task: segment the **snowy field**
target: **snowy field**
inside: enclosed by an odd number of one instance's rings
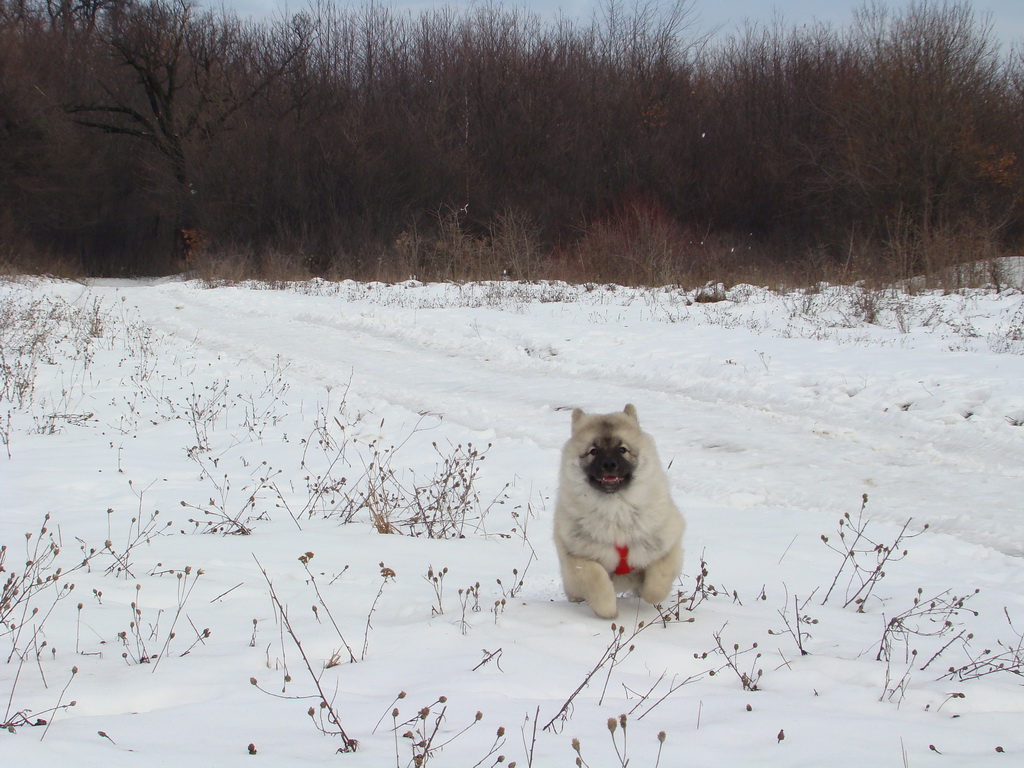
[[[0,608],[0,755],[5,766],[496,766],[1005,766],[1024,762],[1024,298],[1019,273],[1010,288],[910,295],[838,287],[787,295],[741,285],[701,303],[694,292],[553,284],[404,284],[310,283],[209,287],[195,281],[0,281],[0,463],[3,602]],[[686,557],[676,596],[658,609],[623,595],[615,626],[563,598],[550,531],[558,463],[572,408],[619,410],[630,401],[657,442],[678,504],[687,518]]]

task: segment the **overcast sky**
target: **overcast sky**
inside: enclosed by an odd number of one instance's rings
[[[721,27],[724,32],[734,30],[746,20],[769,22],[777,10],[789,25],[802,25],[816,19],[843,26],[851,20],[853,9],[862,6],[861,0],[696,0],[695,8],[705,29]],[[1024,43],[1024,0],[974,0],[973,6],[979,15],[990,14],[995,33],[1004,43]],[[587,18],[600,0],[504,0],[503,5],[526,7],[539,13],[555,13],[560,9],[566,16]],[[224,5],[242,15],[264,16],[285,8],[296,11],[306,6],[306,0],[206,0],[210,6]],[[378,4],[417,9],[440,5],[469,6],[472,0],[377,0]],[[908,5],[912,0],[883,0],[883,4],[894,10]],[[340,5],[362,5],[360,1],[334,0]]]

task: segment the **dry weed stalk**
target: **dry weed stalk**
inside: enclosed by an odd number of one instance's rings
[[[986,649],[976,656],[970,654],[968,646],[974,635],[961,633],[953,640],[962,642],[965,653],[968,655],[969,661],[959,666],[950,666],[942,679],[968,681],[998,673],[1006,673],[1024,678],[1024,634],[1015,628],[1010,617],[1008,610],[1004,607],[1003,611],[1011,631],[1015,635],[1015,639],[1005,642],[997,639],[998,650]]]
[[[574,700],[588,687],[596,674],[603,668],[608,667],[599,703],[603,702],[611,674],[617,665],[622,663],[635,649],[634,640],[643,632],[653,626],[659,625],[666,629],[671,623],[693,623],[693,617],[682,618],[684,611],[691,611],[703,601],[728,592],[718,589],[707,581],[708,570],[706,561],[701,557],[701,570],[697,578],[693,593],[688,594],[678,590],[674,599],[666,605],[657,604],[658,618],[650,622],[639,622],[632,633],[626,637],[626,628],[612,624],[612,638],[595,665],[587,673],[582,681],[543,728],[544,731],[550,731],[565,723],[570,717]],[[672,678],[668,691],[647,708],[640,717],[644,716],[678,690],[688,684],[702,679],[704,672],[679,680]],[[664,679],[663,674],[629,714],[645,703]],[[740,604],[738,593],[734,590],[731,595],[735,603]],[[700,654],[694,654],[695,658],[701,658]]]
[[[73,667],[70,679],[61,691],[56,705],[44,711],[33,714],[31,710],[15,707],[16,695],[26,664],[34,663],[44,687],[49,687],[42,664],[45,652],[56,658],[56,649],[48,646],[45,627],[56,606],[73,592],[76,584],[62,580],[76,571],[88,567],[94,551],[65,571],[58,563],[62,547],[58,528],[56,533],[49,531],[50,515],[46,514],[38,533],[25,533],[25,564],[17,568],[6,566],[9,550],[7,545],[0,546],[0,573],[7,573],[0,594],[0,640],[5,638],[12,644],[5,663],[16,660],[17,668],[6,697],[7,701],[0,727],[13,732],[17,727],[25,725],[50,725],[47,716],[74,706],[75,701],[63,705],[64,695],[78,670]],[[43,607],[37,604],[48,593],[52,593]]]
[[[313,587],[316,594],[319,605],[323,608],[343,645],[348,654],[350,663],[355,663],[356,659],[353,651],[340,629],[335,619],[321,593],[315,577],[309,567],[309,562],[314,556],[314,552],[307,552],[298,558],[309,576],[309,582]],[[312,608],[315,616],[319,622],[319,610],[315,604]],[[337,664],[329,664],[329,666],[334,666]]]
[[[17,680],[20,675],[20,666],[24,661],[19,662],[19,669],[15,679],[3,718],[0,722],[0,728],[14,734],[17,728],[23,726],[44,727],[40,741],[45,737],[53,720],[53,715],[60,711],[64,711],[77,705],[77,701],[73,700],[64,705],[64,696],[78,672],[77,666],[72,667],[70,677],[58,695],[57,704],[48,709],[35,713],[25,709],[13,711],[13,701],[14,691],[17,686]]]
[[[416,428],[401,445],[384,448],[376,443],[371,444],[369,460],[364,462],[364,472],[347,491],[340,486],[333,489],[342,494],[344,502],[344,517],[347,523],[365,509],[373,529],[382,534],[404,533],[411,536],[433,538],[463,538],[472,523],[480,530],[488,510],[501,500],[501,493],[484,507],[476,487],[481,464],[490,445],[481,450],[470,444],[456,444],[446,454],[435,441],[432,446],[439,459],[431,476],[421,481],[410,471],[402,473],[394,466],[397,453],[420,428]]]
[[[831,544],[828,536],[822,535],[821,539],[829,548],[842,555],[843,559],[821,604],[827,603],[848,565],[851,570],[848,581],[844,608],[856,603],[858,612],[863,612],[863,606],[877,585],[886,576],[885,569],[891,562],[897,562],[907,556],[908,551],[900,548],[906,540],[920,536],[928,527],[927,523],[920,532],[907,533],[912,518],[907,520],[891,544],[877,542],[867,536],[868,521],[863,518],[868,500],[868,495],[864,493],[856,522],[847,512],[839,522],[839,545]]]
[[[608,675],[614,667],[635,650],[635,646],[632,642],[644,629],[651,625],[640,622],[632,634],[626,637],[625,628],[614,623],[611,626],[612,638],[595,665],[586,674],[581,682],[565,701],[555,715],[544,725],[542,730],[547,731],[555,730],[563,725],[570,717],[574,701],[590,684],[595,675],[606,665],[610,665]],[[608,677],[601,695],[602,700],[607,686]],[[622,659],[618,658],[622,652]]]
[[[257,564],[268,586],[272,602],[282,623],[283,628],[294,644],[317,691],[317,697],[292,697],[296,698],[314,698],[319,700],[319,707],[310,707],[307,713],[317,729],[326,735],[340,736],[343,746],[337,751],[346,753],[355,751],[358,747],[358,742],[349,737],[342,726],[337,712],[331,700],[325,693],[321,684],[321,676],[316,674],[302,644],[289,619],[287,607],[280,600],[274,588],[273,583],[264,567],[254,555]],[[258,687],[257,679],[251,678],[249,683]]]
[[[207,461],[199,452],[191,451],[187,455],[201,467],[200,477],[210,483],[216,493],[216,499],[212,494],[206,504],[195,504],[182,500],[179,506],[201,512],[207,519],[188,518],[195,532],[231,535],[248,535],[252,533],[251,522],[266,517],[266,512],[255,514],[262,494],[266,491],[276,489],[273,480],[282,474],[284,470],[277,470],[264,461],[255,466],[249,474],[250,478],[241,489],[242,503],[235,512],[234,507],[238,502],[232,494],[232,480],[227,471],[220,475],[218,458]]]
[[[368,612],[365,625],[363,646],[360,659],[365,660],[368,650],[369,633],[372,628],[372,616],[387,584],[394,581],[397,573],[382,562],[379,563],[381,579],[381,583],[373,602]]]
[[[107,538],[104,543],[104,548],[97,554],[108,555],[113,561],[106,569],[105,574],[119,576],[124,575],[126,579],[136,577],[132,570],[132,555],[134,550],[141,545],[147,545],[156,537],[165,535],[174,522],[169,520],[160,528],[157,524],[160,511],[155,509],[144,522],[143,503],[146,490],[136,491],[133,481],[129,480],[129,487],[139,500],[138,512],[131,517],[121,551],[116,550],[111,524],[116,511],[112,508],[107,508]],[[96,550],[90,550],[90,554],[96,554]]]
[[[74,590],[75,584],[70,582],[60,583],[62,578],[88,566],[96,552],[92,551],[66,571],[57,563],[62,548],[58,529],[56,537],[49,529],[50,514],[46,513],[38,534],[25,533],[26,548],[24,565],[19,568],[5,567],[9,551],[7,545],[0,546],[0,573],[8,572],[0,594],[0,638],[9,637],[12,647],[7,659],[8,663],[16,655],[21,655],[36,642],[43,630],[43,626],[56,605]],[[48,589],[55,592],[49,607],[43,610],[33,603]]]
[[[204,572],[200,569],[193,570],[189,565],[183,570],[177,571],[173,570],[165,571],[177,579],[177,605],[169,627],[162,643],[160,623],[163,613],[162,609],[158,611],[155,624],[150,624],[148,634],[143,628],[143,613],[141,601],[142,583],[136,583],[136,599],[130,603],[131,617],[128,630],[121,631],[117,636],[123,647],[122,657],[126,663],[146,664],[153,663],[153,672],[169,650],[171,641],[176,638],[175,628],[184,611],[185,606],[199,578]],[[211,633],[210,628],[198,629],[189,618],[189,623],[195,634],[195,638],[189,647],[178,655],[183,656],[188,655],[198,644],[205,644]],[[148,644],[153,641],[160,645],[160,651],[150,652]]]
[[[749,648],[742,650],[738,643],[734,643],[730,650],[726,648],[722,640],[723,629],[712,634],[716,644],[712,650],[700,654],[694,653],[694,659],[706,659],[713,655],[720,655],[724,660],[724,664],[717,669],[709,670],[708,674],[713,676],[727,669],[731,670],[739,679],[744,690],[754,692],[759,690],[759,683],[764,671],[758,667],[758,662],[763,655],[758,650],[758,645],[755,641]],[[749,653],[755,653],[749,671],[740,668],[740,657]]]
[[[955,620],[964,609],[976,617],[978,613],[966,607],[967,602],[976,595],[979,590],[961,597],[951,594],[950,590],[945,590],[928,599],[923,598],[923,590],[919,588],[911,606],[889,619],[886,623],[876,656],[877,661],[890,661],[898,644],[902,644],[906,653],[909,648],[909,637],[941,637],[949,634],[955,626]]]
[[[792,601],[793,619],[790,618],[789,609],[790,604],[789,600],[788,589],[786,589],[786,596],[785,607],[778,612],[784,623],[785,628],[781,631],[773,630],[768,630],[769,635],[777,635],[788,634],[794,639],[801,656],[806,656],[810,653],[804,648],[804,640],[810,637],[810,633],[801,627],[806,626],[812,626],[818,624],[818,620],[804,613],[807,605],[813,597],[813,593],[801,603],[795,594]]]
[[[622,714],[617,718],[612,717],[607,719],[607,729],[610,735],[616,759],[620,768],[627,768],[630,764],[628,753],[627,735],[628,731],[628,714]],[[571,747],[576,755],[575,764],[578,768],[590,768],[590,764],[583,758],[581,741],[577,738],[572,738]],[[658,748],[653,768],[658,768],[667,736],[665,731],[661,731],[657,734]],[[621,745],[620,740],[619,734],[621,734]]]
[[[430,760],[446,747],[466,733],[483,719],[483,713],[478,710],[470,723],[447,738],[441,738],[441,728],[446,719],[448,698],[441,695],[437,700],[418,710],[415,716],[404,721],[399,721],[401,714],[397,705],[391,710],[393,726],[392,730],[395,735],[396,765],[400,765],[399,744],[399,732],[407,728],[401,736],[409,746],[411,753],[410,765],[419,768],[428,764]],[[498,727],[494,741],[484,756],[471,767],[477,768],[497,753],[505,741],[505,727]],[[504,763],[504,756],[499,755],[494,764]],[[404,691],[396,698],[396,702],[405,697]],[[515,763],[510,763],[510,768],[514,767]]]
[[[957,616],[965,610],[977,617],[976,612],[966,607],[966,603],[977,594],[978,590],[963,597],[952,595],[948,589],[928,599],[922,598],[923,590],[919,588],[911,607],[890,618],[886,623],[876,656],[876,661],[884,661],[886,665],[885,681],[881,698],[902,702],[911,679],[911,674],[918,661],[918,649],[909,647],[911,638],[932,638],[946,636],[955,630]],[[900,644],[903,648],[903,671],[897,678],[893,671],[893,666],[898,663],[895,652]],[[941,647],[920,669],[925,669],[950,647],[952,642]],[[963,636],[963,631],[953,641]]]
[[[639,621],[632,633],[627,636],[625,627],[613,623],[611,626],[612,638],[595,665],[588,671],[581,682],[565,701],[557,712],[542,729],[549,732],[559,727],[569,719],[575,699],[590,685],[593,678],[602,669],[608,667],[598,704],[602,703],[606,694],[611,675],[615,668],[625,660],[636,648],[634,641],[641,633],[653,626],[660,625],[666,628],[670,622],[691,621],[693,619],[679,620],[680,605],[686,598],[678,597],[676,602],[667,607],[657,606],[660,615],[656,621],[648,622]],[[672,688],[670,693],[690,682],[700,679],[701,675],[695,675]],[[668,694],[649,708],[648,711],[666,698]]]

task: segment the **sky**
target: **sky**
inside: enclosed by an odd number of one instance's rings
[[[718,28],[726,34],[742,25],[745,20],[769,22],[778,11],[785,21],[793,25],[801,25],[817,20],[843,25],[851,20],[853,10],[863,4],[859,0],[734,0],[697,0],[696,10],[700,15],[703,25],[709,29]],[[979,15],[990,14],[995,33],[1006,45],[1024,41],[1024,0],[975,0],[973,6]],[[524,6],[541,13],[562,11],[568,17],[588,17],[599,0],[510,0],[509,5]],[[261,16],[285,8],[298,9],[304,5],[303,0],[224,0],[224,4],[244,16],[248,15]],[[416,9],[440,5],[469,5],[471,0],[450,0],[446,2],[431,0],[393,0],[394,5]],[[912,0],[890,0],[882,3],[895,10],[908,5]]]

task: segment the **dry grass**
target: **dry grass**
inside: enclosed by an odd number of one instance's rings
[[[64,279],[76,279],[82,277],[84,273],[82,265],[79,261],[68,256],[61,255],[48,252],[41,252],[36,249],[7,247],[0,245],[0,275],[47,275]]]
[[[536,223],[524,212],[508,209],[498,214],[484,234],[469,230],[464,209],[439,208],[428,232],[411,225],[383,250],[357,254],[316,255],[210,244],[191,254],[183,273],[213,286],[255,280],[271,283],[302,281],[312,278],[370,280],[392,283],[410,279],[426,281],[557,280],[573,284],[612,283],[628,286],[678,285],[688,289],[720,283],[727,287],[743,282],[781,290],[812,289],[821,284],[863,284],[867,289],[898,286],[903,290],[957,290],[981,286],[1015,287],[1001,268],[1003,258],[1020,256],[1021,249],[1003,244],[998,229],[978,224],[924,231],[895,222],[883,238],[851,235],[843,242],[800,245],[748,235],[703,232],[681,225],[656,204],[640,199],[615,208],[610,214],[583,227],[574,242],[555,246],[545,242]],[[56,254],[6,250],[0,252],[0,275],[50,275],[68,280],[88,277],[82,263]]]

